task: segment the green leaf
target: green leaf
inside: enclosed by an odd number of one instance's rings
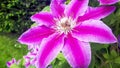
[[[17,64],[13,64],[9,67],[12,68],[20,68]]]
[[[57,57],[59,60],[64,60],[64,57],[62,53],[59,53]]]
[[[35,66],[31,66],[28,68],[37,68]]]
[[[110,59],[110,55],[105,53],[104,55],[103,53],[103,57],[108,60]]]
[[[117,57],[116,60],[115,58],[113,62],[116,63],[120,64],[120,57]]]
[[[37,23],[34,23],[30,26],[33,27],[34,27],[38,25]]]
[[[114,58],[118,56],[115,50],[111,50],[110,53],[113,59]]]
[[[102,20],[108,25],[110,25],[115,24],[113,23],[117,20],[115,20],[116,18],[114,13],[111,14],[107,17]]]
[[[26,59],[22,58],[19,64],[19,66],[24,66],[25,62],[25,60]]]
[[[62,68],[70,68],[70,66],[67,62],[62,53],[59,53],[56,59],[51,63],[53,68],[59,68],[57,67]]]
[[[48,6],[45,7],[45,9],[44,7],[42,11],[50,11],[50,7]]]
[[[67,0],[66,3],[67,4],[69,4],[70,0]]]
[[[110,46],[107,44],[103,44],[91,43],[91,47],[93,51],[101,50],[103,48],[108,48]]]
[[[7,7],[10,8],[13,6],[10,4],[8,4]]]

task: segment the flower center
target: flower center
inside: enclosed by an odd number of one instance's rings
[[[62,33],[68,34],[68,32],[70,32],[75,25],[75,21],[71,18],[63,17],[65,18],[61,18],[60,20],[57,20],[57,30],[61,32]]]

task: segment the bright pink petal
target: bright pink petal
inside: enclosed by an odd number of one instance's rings
[[[63,0],[52,0],[50,6],[51,11],[54,16],[57,17],[62,17],[64,14],[64,7],[65,7],[63,3],[64,3]]]
[[[52,63],[53,59],[55,59],[62,48],[64,44],[64,35],[63,34],[61,35],[57,33],[55,34],[54,34],[48,38],[44,39],[41,44],[40,50],[38,54],[39,54],[37,60],[38,61],[37,64],[38,68],[46,68],[50,63],[51,61]]]
[[[31,20],[34,21],[40,25],[54,25],[55,23],[52,15],[48,12],[39,12],[41,13],[37,13],[32,16],[31,15]]]
[[[50,35],[54,33],[54,30],[45,26],[36,26],[38,27],[34,27],[28,30],[19,37],[18,41],[23,44],[31,45],[35,44],[39,44],[43,38],[46,38]]]
[[[79,39],[74,38],[70,35],[69,34],[65,40],[65,44],[62,51],[69,64],[70,64],[72,68],[88,68],[89,65],[91,60],[91,49],[89,43],[87,43],[77,40]]]
[[[117,40],[112,32],[110,28],[101,21],[97,20],[88,20],[83,22],[80,24],[80,25],[74,28],[72,34],[73,32],[73,36],[82,41],[86,42],[90,42],[103,43],[115,43]]]
[[[65,9],[65,14],[68,16],[73,16],[71,17],[75,18],[84,14],[87,9],[88,5],[88,1],[90,0],[73,0],[70,2],[71,3],[67,5]]]
[[[100,5],[109,5],[117,3],[119,0],[98,0],[100,3]]]
[[[92,19],[101,19],[107,16],[112,13],[115,9],[115,7],[113,6],[102,6],[95,8],[91,8],[85,15],[81,16],[78,18],[78,22],[87,20]]]

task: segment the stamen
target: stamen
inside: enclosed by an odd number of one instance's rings
[[[76,24],[74,20],[71,18],[63,17],[65,18],[63,18],[59,20],[54,19],[57,21],[57,30],[61,32],[62,33],[68,34],[68,32],[70,32],[75,25]]]

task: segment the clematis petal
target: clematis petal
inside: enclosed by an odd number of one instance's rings
[[[100,3],[100,5],[109,5],[117,3],[119,0],[98,0]]]
[[[21,35],[18,40],[20,43],[30,45],[39,44],[43,38],[46,38],[50,35],[54,33],[54,30],[45,26],[36,26],[38,27],[34,27],[28,30]]]
[[[78,22],[87,20],[92,19],[98,19],[96,20],[101,19],[107,16],[113,12],[114,12],[115,8],[115,6],[101,6],[96,8],[91,8],[85,15],[81,16],[79,16],[78,21]]]
[[[86,42],[90,42],[103,43],[115,43],[117,40],[113,34],[111,29],[101,21],[97,20],[88,20],[83,22],[79,25],[80,26],[75,27],[72,33],[73,33],[73,36],[82,41]]]
[[[53,59],[55,59],[62,48],[64,44],[64,34],[61,35],[57,33],[54,34],[48,38],[44,39],[41,44],[40,51],[39,50],[37,61],[38,61],[36,66],[38,66],[38,68],[45,68],[49,65],[52,60],[53,62]]]
[[[65,9],[65,14],[68,16],[73,16],[71,17],[75,18],[84,14],[87,9],[88,5],[88,1],[90,0],[73,0],[70,2],[71,3],[67,5]]]
[[[73,68],[88,68],[89,65],[91,60],[91,49],[89,43],[84,42],[77,40],[79,39],[74,38],[70,35],[69,34],[65,40],[65,44],[62,50],[63,53],[68,62],[71,66]]]
[[[52,0],[50,6],[51,11],[53,15],[53,16],[58,17],[58,18],[63,16],[64,14],[64,6],[65,8],[64,2],[66,1],[60,0]]]
[[[54,25],[55,23],[52,15],[50,14],[52,13],[46,12],[40,12],[38,13],[37,13],[32,16],[31,15],[31,20],[34,21],[40,25]]]

